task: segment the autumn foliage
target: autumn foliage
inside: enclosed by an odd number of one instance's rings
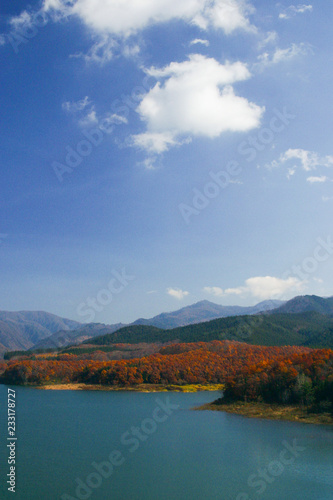
[[[328,349],[315,349],[293,346],[277,347],[255,346],[233,341],[212,341],[204,342],[171,344],[158,348],[158,352],[150,355],[131,359],[109,360],[102,348],[89,354],[60,354],[53,356],[40,355],[37,359],[25,358],[17,360],[11,360],[1,365],[1,382],[11,384],[32,384],[36,385],[60,383],[75,383],[98,384],[113,386],[131,386],[141,384],[212,384],[216,383],[225,385],[224,400],[258,401],[284,403],[298,403],[306,406],[321,405],[331,409],[333,405],[333,351]],[[126,344],[116,347],[126,349]]]

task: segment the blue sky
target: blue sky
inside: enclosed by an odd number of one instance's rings
[[[333,6],[329,1],[296,4],[259,1],[207,0],[88,0],[29,2],[4,0],[0,9],[1,107],[0,137],[1,199],[0,249],[1,275],[1,310],[44,310],[80,321],[125,322],[176,309],[203,299],[220,303],[250,305],[269,298],[287,299],[299,294],[333,295],[333,238],[331,219],[333,200],[333,167],[331,95],[332,65],[331,23]]]

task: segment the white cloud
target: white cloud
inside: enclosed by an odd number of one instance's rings
[[[306,150],[300,149],[288,149],[286,152],[281,154],[278,160],[274,160],[271,164],[265,166],[270,169],[273,168],[278,167],[293,160],[298,160],[298,162],[290,167],[288,171],[289,176],[293,175],[296,171],[297,167],[300,166],[307,172],[315,170],[319,167],[333,167],[333,156],[328,155],[323,157],[321,157],[318,153]]]
[[[115,113],[111,113],[113,114],[108,114],[104,117],[103,122],[106,125],[110,123],[112,123],[118,125],[123,124],[127,124],[128,122],[127,118],[123,116],[119,115]]]
[[[136,45],[125,45],[122,52],[125,57],[129,57],[128,58],[137,56],[140,52],[140,48],[139,45],[135,44]]]
[[[189,293],[188,291],[184,291],[178,288],[168,288],[167,290],[167,294],[179,300],[181,300],[185,298],[185,297],[189,295]]]
[[[82,127],[87,127],[95,125],[98,123],[98,120],[94,104],[90,101],[88,96],[86,96],[82,99],[77,101],[67,101],[62,104],[62,109],[67,112],[74,115],[79,115],[81,118],[77,118],[78,124]]]
[[[78,121],[80,122],[78,122],[81,127],[87,127],[92,126],[97,124],[98,122],[96,111],[93,109],[87,113],[83,118]]]
[[[27,26],[32,24],[32,17],[30,13],[26,11],[22,11],[20,15],[18,16],[12,17],[9,22],[10,24],[15,30],[18,29],[24,25]]]
[[[300,292],[305,283],[296,278],[292,277],[285,279],[278,278],[270,276],[266,276],[264,277],[253,277],[246,280],[245,285],[234,288],[229,288],[223,291],[220,287],[205,287],[203,290],[208,293],[219,297],[231,295],[249,295],[257,299],[263,300],[276,297],[282,297],[291,292]]]
[[[323,196],[322,197],[322,201],[324,202],[328,202],[332,200],[333,200],[333,196],[329,196],[325,195]]]
[[[204,286],[203,291],[209,294],[213,295],[217,297],[222,297],[224,294],[224,292],[222,288],[218,287],[205,287]]]
[[[113,58],[115,49],[118,47],[118,43],[108,35],[103,35],[95,42],[86,54],[82,53],[74,54],[69,57],[79,58],[81,57],[88,63],[98,63],[102,65],[108,62]]]
[[[274,52],[270,54],[271,53],[266,52],[258,56],[259,63],[256,64],[263,67],[271,66],[278,63],[293,60],[295,57],[307,55],[310,53],[313,54],[313,49],[309,44],[303,43],[297,44],[293,43],[291,46],[285,49],[276,48]]]
[[[190,24],[195,24],[204,29],[211,27],[223,29],[227,35],[238,29],[248,31],[256,31],[247,18],[253,12],[253,8],[244,0],[119,0],[73,0],[69,2],[65,0],[44,0],[44,7],[46,11],[51,10],[58,12],[66,11],[67,15],[69,8],[72,15],[77,15],[82,21],[96,32],[104,34],[108,33],[114,36],[125,38],[144,29],[149,26],[174,20],[182,20]]]
[[[240,62],[221,64],[213,58],[208,58],[199,54],[193,54],[184,62],[173,62],[169,65],[161,69],[153,68],[146,70],[147,74],[160,80],[143,98],[137,109],[142,119],[146,124],[146,132],[133,137],[134,144],[154,153],[160,153],[179,143],[179,137],[201,136],[211,138],[219,137],[223,132],[245,132],[259,126],[264,109],[242,97],[235,95],[232,83],[250,78],[250,73],[246,65]]]
[[[140,148],[154,154],[160,154],[168,150],[170,146],[181,145],[181,142],[177,142],[174,138],[172,134],[168,132],[162,133],[152,133],[148,132],[146,133],[139,134],[132,136],[132,145]]]
[[[323,183],[329,180],[327,176],[312,176],[305,179],[310,183]]]
[[[84,128],[95,126],[100,124],[101,128],[106,128],[110,130],[110,125],[112,124],[117,125],[126,124],[129,122],[126,118],[115,113],[107,113],[99,117],[95,109],[95,105],[90,101],[88,96],[86,96],[82,99],[77,101],[67,101],[62,104],[62,109],[67,112],[75,116],[79,125]]]
[[[201,44],[207,46],[209,46],[209,41],[207,40],[201,39],[195,38],[197,39],[192,40],[189,45],[191,46],[197,44]]]
[[[278,37],[277,33],[274,31],[270,32],[268,32],[265,37],[258,45],[259,49],[261,49],[267,45],[270,44],[274,43],[277,41]]]
[[[289,19],[294,16],[298,14],[302,14],[307,12],[311,12],[313,10],[313,6],[311,5],[300,4],[296,6],[292,5],[287,8],[282,12],[279,15],[279,19]]]
[[[0,34],[0,46],[3,45],[5,45],[6,42],[5,37],[4,35]]]
[[[250,294],[259,299],[263,300],[278,296],[281,297],[285,295],[286,293],[300,291],[305,283],[294,277],[290,277],[286,279],[282,279],[269,276],[264,277],[258,277],[250,278],[246,280],[246,287]]]
[[[68,112],[73,113],[79,112],[83,110],[88,106],[92,106],[92,102],[90,101],[88,96],[85,96],[84,98],[78,101],[67,101],[62,104],[62,109]]]

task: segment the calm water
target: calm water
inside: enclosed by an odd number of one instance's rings
[[[7,386],[0,386],[0,456],[1,498],[15,498],[19,500],[87,499],[96,500],[191,500],[215,499],[220,500],[333,500],[333,427],[328,427],[250,419],[218,412],[201,412],[190,410],[195,406],[214,400],[219,394],[209,392],[189,394],[173,393],[147,394],[120,392],[43,391],[17,387],[17,491],[15,495],[7,491],[7,431],[6,426]],[[92,464],[99,468],[102,462],[109,462],[99,471],[109,477],[103,477]],[[74,492],[79,484],[91,484]]]

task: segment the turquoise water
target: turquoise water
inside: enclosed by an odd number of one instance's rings
[[[17,403],[16,495],[7,491],[8,456],[7,441],[7,386],[0,386],[0,497],[27,500],[43,499],[140,500],[328,500],[333,499],[333,427],[249,419],[221,412],[191,411],[193,407],[216,399],[219,393],[158,393],[43,391],[15,386]],[[80,483],[81,488],[74,492]]]

